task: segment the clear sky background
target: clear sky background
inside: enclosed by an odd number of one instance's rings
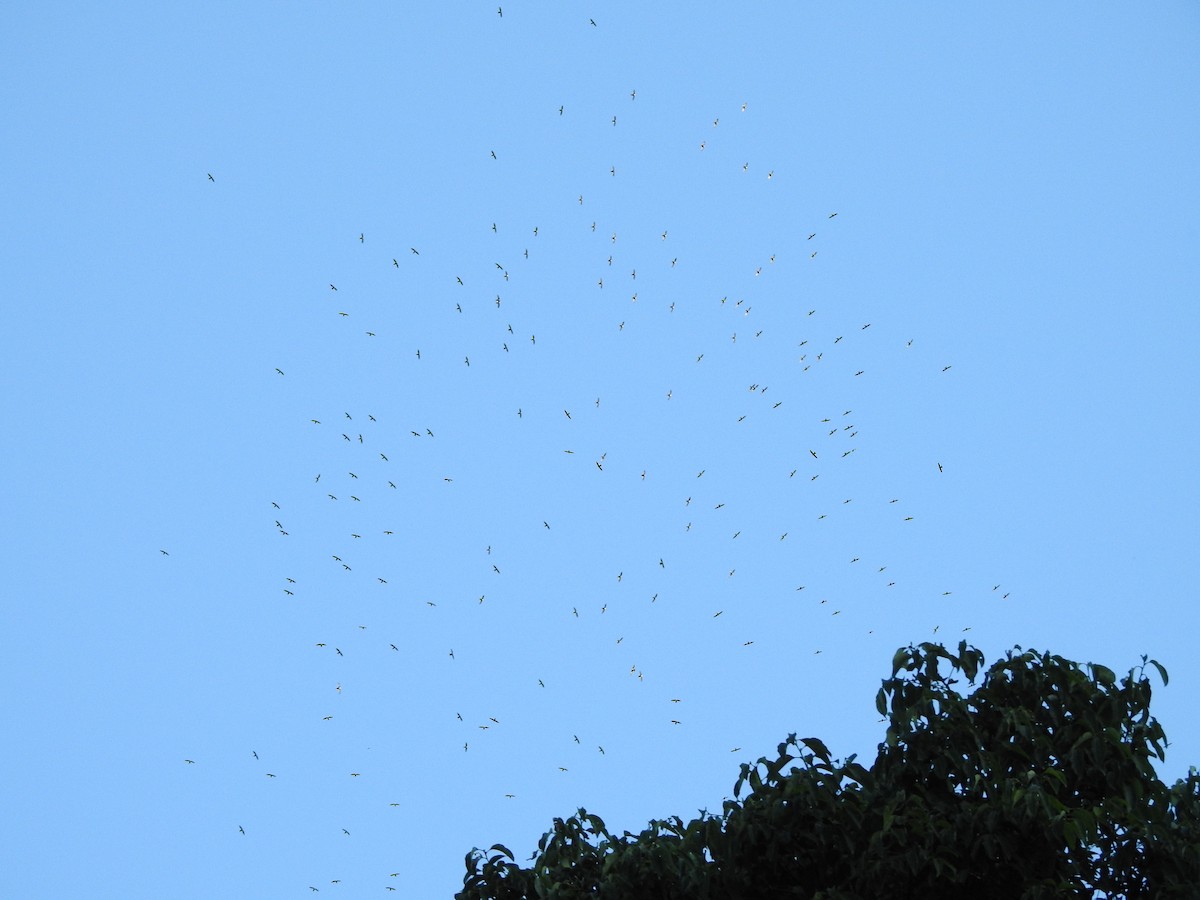
[[[511,2],[364,2],[19,4],[0,35],[4,310],[0,335],[5,739],[1,891],[5,897],[266,898],[449,896],[461,886],[466,852],[502,841],[523,859],[554,819],[585,807],[619,831],[722,804],[738,772],[793,731],[869,762],[883,734],[873,698],[898,646],[967,638],[993,661],[1016,643],[1127,671],[1147,653],[1171,672],[1153,705],[1171,740],[1165,778],[1200,762],[1196,592],[1197,426],[1200,14],[1195,4],[951,4]]]

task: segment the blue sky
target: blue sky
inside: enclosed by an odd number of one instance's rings
[[[1126,671],[1149,654],[1172,674],[1153,704],[1172,742],[1162,775],[1173,780],[1200,759],[1195,635],[1197,243],[1200,201],[1196,6],[761,3],[734,13],[679,3],[410,4],[308,2],[284,4],[21,4],[3,34],[5,326],[1,338],[6,721],[4,896],[245,897],[452,895],[469,849],[502,841],[524,857],[553,819],[585,806],[618,831],[721,804],[738,772],[793,731],[869,760],[883,734],[872,701],[896,648],[913,641],[969,639],[993,661],[1015,643]]]

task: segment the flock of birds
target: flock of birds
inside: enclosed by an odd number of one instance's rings
[[[389,421],[378,408],[368,412],[357,409],[352,408],[312,416],[306,424],[321,435],[322,460],[336,459],[335,469],[324,464],[306,486],[295,486],[300,508],[310,509],[313,496],[338,509],[344,518],[357,522],[328,551],[313,580],[331,577],[321,569],[357,574],[356,590],[367,590],[367,583],[399,593],[404,588],[391,586],[398,580],[384,560],[394,561],[394,553],[354,552],[382,540],[403,541],[408,526],[399,523],[401,499],[408,487],[403,441],[441,442],[431,425]],[[506,318],[509,310],[520,309],[528,325],[532,305],[522,302],[522,292],[533,292],[529,272],[537,258],[537,245],[546,240],[546,226],[528,222],[525,233],[526,243],[513,266],[497,261],[488,266],[494,278],[486,287],[464,279],[464,272],[445,271],[442,276],[446,292],[435,300],[456,318],[488,307],[496,315],[496,335],[490,348],[469,347],[461,356],[462,369],[471,369],[473,352],[477,369],[483,352],[490,368],[494,370],[497,360],[515,356],[519,345],[534,353],[539,346],[536,326],[518,332]],[[639,291],[638,273],[656,267],[660,275],[679,268],[680,250],[671,246],[670,228],[654,232],[660,253],[627,262],[622,275],[613,275],[615,250],[620,240],[617,227],[586,218],[586,195],[579,191],[571,201],[579,233],[563,238],[585,247],[601,271],[592,284],[609,295],[620,282],[627,284],[628,299],[621,298],[625,309],[655,305],[668,316],[677,315],[677,299],[669,299],[652,288]],[[837,407],[806,426],[823,435],[824,444],[814,441],[797,452],[800,459],[776,476],[780,482],[816,481],[834,466],[846,463],[858,450],[860,429],[852,408]],[[751,523],[731,524],[721,516],[731,499],[705,490],[707,467],[687,473],[695,489],[678,497],[674,510],[661,512],[661,519],[682,534],[723,529],[729,541],[746,543],[743,533]],[[859,335],[868,336],[873,323],[861,321],[829,341],[796,336],[794,377],[798,378],[830,361]],[[586,470],[596,476],[643,482],[660,474],[625,458],[615,467],[605,450],[590,456],[573,446],[554,450],[578,462],[577,478]],[[741,387],[755,408],[726,424],[737,428],[756,410],[764,414],[785,415],[796,391],[791,389],[752,382]],[[795,257],[816,260],[823,230],[837,228],[838,211],[821,213],[821,226],[807,228],[797,237],[797,245],[767,255],[753,270],[753,279],[759,278],[785,250]],[[472,753],[490,732],[501,728],[501,717],[488,715],[473,723],[454,710],[455,722],[463,728],[459,752]],[[442,324],[435,338],[436,351],[412,344],[403,351],[413,366],[448,366],[445,335],[449,327]],[[270,522],[280,538],[289,539],[297,528],[311,531],[310,522],[293,523],[291,509],[293,502],[272,500]],[[418,245],[384,252],[375,264],[403,272],[425,262]],[[338,288],[337,275],[322,292],[344,298],[336,308],[323,307],[322,315],[333,315],[342,320],[359,318],[354,301]],[[725,296],[705,300],[740,322],[746,322],[752,310],[750,299]],[[484,605],[488,591],[476,595],[446,598],[404,596],[394,602],[437,607],[439,603]],[[547,404],[534,400],[514,404],[508,414],[523,423],[546,422]],[[769,537],[775,544],[786,543],[797,530],[835,515],[838,507],[853,503],[847,496],[837,506],[813,512],[806,521]],[[280,595],[290,602],[303,602],[306,577],[300,571],[281,574]],[[382,530],[374,526],[374,516],[356,513],[361,508],[388,505],[397,512],[397,524]],[[686,718],[675,711],[684,707],[683,697],[665,697],[664,726],[683,727]],[[311,651],[345,659],[344,644],[324,637],[312,642]],[[730,346],[761,339],[767,326],[731,331],[726,338]],[[504,577],[505,563],[489,544],[480,548],[492,577]],[[887,564],[875,565],[856,555],[848,561],[851,566],[872,567],[883,585],[894,586]],[[561,615],[580,620],[583,600],[573,594],[561,602]],[[377,652],[401,654],[399,638],[380,637]],[[816,598],[812,607],[834,617],[842,615],[843,608],[829,609],[828,598]],[[383,342],[384,326],[370,325],[363,329],[362,338]],[[617,333],[625,334],[630,315],[614,311],[612,323]],[[561,408],[562,423],[576,423],[580,418],[578,409]],[[666,573],[669,554],[655,555],[650,567]],[[373,249],[368,233],[361,231],[350,238],[369,251]],[[553,531],[552,516],[531,513],[544,531]],[[645,683],[647,675],[635,661],[626,675]],[[549,115],[569,124],[568,107],[559,105]],[[656,396],[664,403],[678,402],[675,386]],[[273,367],[273,377],[287,379],[292,362]],[[850,365],[844,376],[852,381],[865,375],[865,369]],[[710,608],[702,612],[706,619],[720,619],[727,610]],[[453,646],[442,649],[447,666],[457,664]],[[702,367],[711,351],[701,350],[689,364]],[[624,584],[627,571],[614,565],[613,583]],[[711,136],[697,139],[698,152],[709,152]],[[342,695],[344,685],[339,679],[328,686],[333,695]],[[567,773],[572,769],[557,760],[547,769]],[[494,149],[481,153],[489,163],[500,161]],[[929,460],[929,471],[945,472],[941,461]],[[748,102],[732,109],[733,116],[748,114]],[[571,744],[583,746],[584,740],[567,728]],[[439,477],[447,485],[455,484],[455,473],[449,472]],[[607,615],[608,601],[598,605],[592,615]],[[231,822],[239,835],[250,837],[253,831]],[[596,757],[608,755],[604,746],[593,740]],[[705,129],[720,129],[721,117],[715,115]],[[530,690],[546,690],[545,679],[537,678]],[[766,181],[775,182],[775,168],[764,167]],[[329,727],[336,727],[334,712],[321,717]],[[588,403],[592,413],[601,408],[600,395]],[[618,178],[618,159],[608,169],[609,178]],[[894,515],[896,522],[912,522],[913,514]],[[751,647],[755,639],[731,640],[732,644]],[[638,92],[630,89],[626,103],[638,103]],[[396,809],[401,803],[383,796],[380,801]],[[346,771],[347,779],[363,778],[364,772]],[[658,603],[659,592],[643,598],[651,605]],[[263,778],[276,779],[280,773],[263,769]],[[800,319],[815,317],[818,309],[806,309]],[[342,838],[352,838],[352,830],[339,826]],[[518,794],[508,789],[502,797],[514,801]],[[737,566],[730,566],[726,577],[735,578]],[[751,169],[748,161],[738,166],[743,174]],[[621,646],[626,636],[618,633],[614,645]],[[547,382],[553,382],[558,373],[547,371]],[[340,885],[344,879],[330,878],[328,885]],[[207,173],[207,181],[217,185],[215,175]],[[187,757],[186,765],[200,765],[199,761]],[[618,114],[607,120],[617,128]],[[497,222],[491,222],[490,231],[498,234]],[[597,243],[604,245],[603,251],[592,253]],[[797,584],[793,590],[803,592],[807,585]],[[369,626],[359,624],[356,629],[365,633]],[[395,883],[381,886],[395,892]],[[249,751],[259,763],[258,751]],[[812,655],[824,652],[817,646]],[[895,497],[888,504],[901,504]]]

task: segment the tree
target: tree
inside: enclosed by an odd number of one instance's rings
[[[573,900],[586,897],[716,900],[931,898],[1195,897],[1200,878],[1200,771],[1168,787],[1157,778],[1151,759],[1165,760],[1165,732],[1149,712],[1151,689],[1145,666],[1153,666],[1166,685],[1167,671],[1146,657],[1120,681],[1108,667],[1017,648],[986,670],[978,687],[965,696],[954,689],[962,676],[974,686],[985,657],[963,641],[956,654],[932,642],[899,649],[875,702],[889,724],[872,767],[832,759],[822,740],[791,735],[779,745],[777,758],[744,765],[720,816],[704,812],[686,824],[678,816],[654,821],[640,834],[611,835],[600,818],[582,809],[542,836],[530,867],[522,867],[504,845],[469,852],[461,900]]]

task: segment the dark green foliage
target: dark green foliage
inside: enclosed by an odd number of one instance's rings
[[[787,736],[774,759],[744,765],[722,814],[654,821],[640,834],[611,835],[599,818],[582,810],[544,835],[530,867],[524,869],[504,846],[469,853],[461,900],[575,900],[579,898],[714,900],[945,898],[1196,897],[1200,883],[1200,773],[1194,770],[1170,788],[1157,778],[1150,758],[1164,759],[1164,730],[1149,713],[1151,686],[1143,671],[1151,664],[1166,684],[1167,673],[1155,660],[1146,661],[1119,680],[1110,669],[1017,648],[986,670],[978,687],[965,697],[953,688],[961,676],[973,685],[984,663],[983,654],[963,642],[956,653],[931,642],[900,649],[876,699],[889,724],[872,767],[833,759],[820,739]]]

